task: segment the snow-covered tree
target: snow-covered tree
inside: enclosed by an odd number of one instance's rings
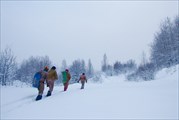
[[[108,63],[107,62],[107,56],[108,55],[104,54],[102,62],[102,69],[101,67],[102,72],[106,72],[107,70]]]
[[[155,67],[153,63],[148,63],[144,64],[140,64],[138,68],[137,67],[136,71],[128,75],[127,74],[127,79],[129,80],[133,80],[131,81],[135,80],[139,80],[137,79],[144,80],[153,80],[155,76],[156,71]]]
[[[84,60],[75,60],[70,67],[70,72],[72,77],[70,81],[70,83],[74,83],[78,81],[77,80],[79,79],[79,77],[82,73],[86,73],[86,69],[85,62]]]
[[[113,66],[109,64],[108,63],[107,55],[105,54],[104,54],[102,62],[102,67],[101,68],[102,72],[103,72],[107,75],[112,76],[113,74]]]
[[[117,61],[116,61],[113,66],[115,76],[116,75],[118,74],[121,73],[122,69],[122,65],[121,62]]]
[[[13,54],[13,53],[11,49],[7,47],[6,49],[5,47],[5,50],[1,52],[0,57],[0,83],[3,85],[12,84],[14,79],[16,75],[16,71],[17,67],[16,58]]]
[[[81,62],[81,73],[86,73],[86,68],[85,61],[83,59]]]
[[[115,62],[113,66],[114,70],[114,73],[117,74],[124,74],[135,70],[137,65],[136,64],[134,60],[131,59],[129,60],[125,63],[122,63],[118,61]]]
[[[94,76],[94,71],[93,66],[91,62],[91,59],[89,59],[88,62],[87,73],[87,77],[90,78]]]
[[[174,32],[173,40],[174,38],[173,43],[173,50],[172,55],[173,59],[172,57],[173,61],[174,64],[179,64],[179,16],[178,16],[174,19],[173,28],[173,34]]]
[[[37,71],[41,70],[46,66],[50,67],[51,66],[51,62],[48,56],[42,57],[34,57],[32,56],[28,59],[23,61],[22,64],[21,63],[19,70],[18,68],[17,79],[18,79],[23,82],[30,83],[32,82],[34,75]]]
[[[154,42],[153,43],[151,47],[151,60],[155,65],[158,69],[165,67],[169,67],[173,65],[179,64],[179,30],[179,17],[177,16],[173,22],[168,18],[164,20],[161,24],[160,29],[160,31],[155,34]]]

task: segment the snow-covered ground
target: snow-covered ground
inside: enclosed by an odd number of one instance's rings
[[[37,90],[33,88],[27,87],[1,87],[1,119],[66,119],[95,119],[99,118],[104,119],[126,119],[124,118],[135,119],[178,119],[178,77],[178,66],[170,69],[164,69],[158,73],[155,80],[143,82],[130,82],[126,81],[124,76],[106,77],[108,78],[103,77],[103,82],[96,84],[88,82],[85,86],[84,90],[80,90],[80,84],[69,85],[69,88],[67,92],[63,92],[63,86],[55,86],[53,94],[49,97],[45,97],[46,93],[48,89],[46,87],[43,97],[42,101],[34,101],[37,94]]]

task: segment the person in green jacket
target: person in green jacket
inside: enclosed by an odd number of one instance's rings
[[[67,91],[70,79],[71,79],[71,77],[70,73],[68,69],[66,69],[63,73],[62,71],[63,79],[64,91]]]

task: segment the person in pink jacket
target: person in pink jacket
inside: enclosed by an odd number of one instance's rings
[[[85,81],[87,84],[87,80],[85,74],[86,73],[82,73],[82,75],[80,77],[78,82],[81,81],[81,89],[84,89]]]

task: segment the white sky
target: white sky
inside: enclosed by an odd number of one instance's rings
[[[100,69],[101,63],[104,53],[106,53],[108,58],[109,63],[113,63],[117,60],[124,62],[130,59],[134,59],[137,63],[141,63],[141,57],[143,50],[149,58],[150,49],[150,45],[153,41],[154,35],[159,29],[160,22],[167,17],[174,18],[178,13],[178,1],[126,1],[95,1],[91,2],[87,1],[59,1],[61,2],[55,1],[25,1],[1,1],[1,50],[8,46],[12,49],[19,62],[32,56],[41,56],[48,55],[55,65],[61,65],[62,60],[66,59],[68,65],[71,65],[72,61],[79,59],[84,59],[87,64],[89,58],[90,58],[95,69]]]

